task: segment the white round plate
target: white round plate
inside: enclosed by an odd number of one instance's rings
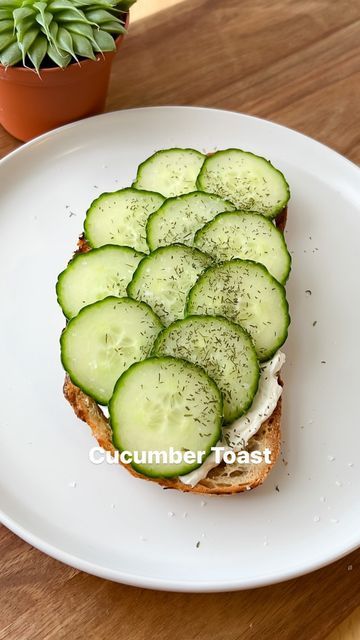
[[[122,111],[88,119],[46,134],[9,155],[0,164],[1,204],[0,228],[1,246],[0,263],[1,337],[0,502],[2,522],[26,541],[57,559],[95,575],[133,585],[168,590],[195,591],[231,590],[269,584],[311,571],[355,549],[360,543],[359,325],[360,221],[360,171],[343,157],[315,141],[279,125],[240,114],[200,108],[162,107]],[[92,464],[87,455],[95,443],[87,426],[76,418],[62,395],[63,372],[59,358],[59,335],[65,323],[55,297],[55,280],[74,250],[87,207],[96,195],[130,185],[139,163],[156,150],[175,146],[192,147],[205,151],[236,146],[267,157],[285,173],[292,190],[286,236],[294,260],[288,290],[292,321],[286,352],[282,457],[262,487],[242,495],[209,498],[161,489],[158,485],[132,478],[121,466]]]

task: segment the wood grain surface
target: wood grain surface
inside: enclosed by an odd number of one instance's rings
[[[114,65],[107,106],[108,110],[148,105],[171,104],[205,105],[244,112],[272,120],[299,130],[329,145],[356,162],[360,162],[360,2],[353,0],[146,0],[140,0],[133,14],[141,18],[132,24],[129,35]],[[331,640],[356,640],[360,637],[360,550],[323,569],[298,579],[266,588],[223,594],[182,594],[148,591],[107,582],[72,569],[42,554],[2,527],[0,534],[0,640],[100,640],[113,636],[120,639],[197,640],[323,640],[332,632]],[[21,144],[0,128],[0,157]],[[164,9],[147,17],[156,9]]]

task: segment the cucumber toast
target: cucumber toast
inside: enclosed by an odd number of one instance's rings
[[[89,205],[75,255],[56,280],[56,296],[67,322],[60,339],[61,362],[66,372],[64,394],[77,416],[89,425],[101,448],[112,453],[133,476],[186,492],[209,494],[233,494],[257,487],[264,481],[279,455],[282,381],[279,373],[285,358],[281,348],[287,336],[290,319],[285,287],[292,264],[283,233],[290,190],[284,175],[265,158],[240,149],[226,149],[207,155],[195,149],[179,147],[157,151],[135,168],[133,184],[117,191],[103,193]],[[271,458],[255,459],[260,451],[271,451]]]

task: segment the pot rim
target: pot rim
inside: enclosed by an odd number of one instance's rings
[[[122,40],[126,34],[119,34],[115,39],[116,50],[96,54],[96,60],[89,59],[85,59],[78,62],[75,61],[69,64],[67,67],[63,68],[57,66],[40,68],[39,71],[40,77],[42,74],[49,75],[53,75],[60,72],[62,73],[71,68],[87,66],[89,65],[103,60],[105,56],[109,54],[111,55],[115,54]],[[0,70],[3,74],[14,73],[23,75],[31,73],[37,75],[35,69],[22,66],[18,67],[13,66],[5,67],[0,63]],[[124,26],[127,30],[129,24],[130,16],[128,11],[126,15]]]

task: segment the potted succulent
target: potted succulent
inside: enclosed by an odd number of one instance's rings
[[[21,140],[27,140],[59,125],[101,112],[105,102],[112,60],[123,39],[128,22],[129,7],[137,0],[0,0],[0,122],[9,133]]]

